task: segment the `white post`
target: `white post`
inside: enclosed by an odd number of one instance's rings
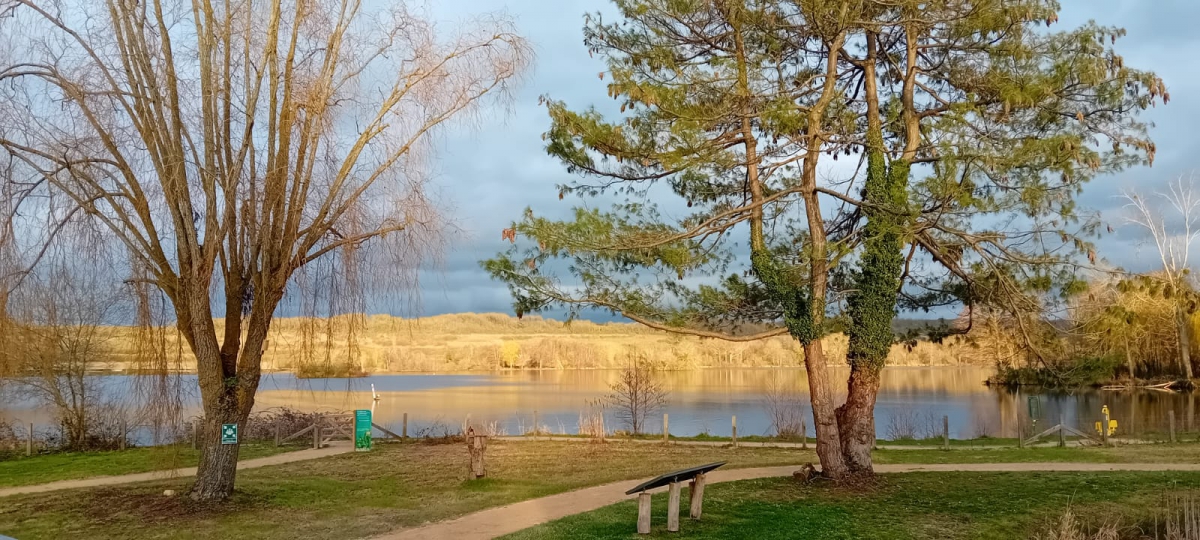
[[[705,474],[698,474],[690,484],[690,519],[697,520],[701,519],[703,497],[705,482]]]
[[[679,510],[681,494],[681,486],[678,482],[674,482],[669,485],[668,513],[667,518],[667,528],[668,532],[679,532]]]
[[[644,491],[638,495],[638,522],[637,526],[638,534],[649,534],[651,531],[651,494]]]

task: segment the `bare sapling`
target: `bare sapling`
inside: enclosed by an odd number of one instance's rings
[[[607,405],[613,409],[615,418],[635,436],[645,433],[646,422],[662,409],[667,402],[669,394],[664,388],[655,371],[644,359],[634,356],[629,364],[621,371],[617,380],[610,385],[611,392],[605,399]]]

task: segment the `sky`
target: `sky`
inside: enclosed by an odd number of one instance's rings
[[[461,233],[448,245],[443,262],[422,275],[419,313],[425,315],[460,312],[512,312],[510,295],[504,283],[492,281],[477,263],[507,248],[500,234],[529,207],[542,217],[564,217],[580,200],[559,200],[556,186],[571,180],[563,165],[546,155],[541,137],[550,124],[544,107],[538,105],[539,95],[564,101],[575,110],[594,105],[602,112],[609,112],[613,103],[597,73],[606,69],[600,58],[591,58],[581,40],[584,13],[613,13],[607,0],[439,0],[428,8],[448,29],[478,13],[503,13],[514,20],[519,32],[531,42],[537,58],[509,109],[488,115],[476,129],[456,131],[445,136],[434,171],[433,188]],[[1142,118],[1155,125],[1150,130],[1158,149],[1155,164],[1092,180],[1078,201],[1083,207],[1098,212],[1116,231],[1097,240],[1098,255],[1112,264],[1135,272],[1156,270],[1157,254],[1147,243],[1145,236],[1123,222],[1127,213],[1119,196],[1123,190],[1151,191],[1165,186],[1166,182],[1200,169],[1200,137],[1194,136],[1195,119],[1200,118],[1200,55],[1200,34],[1194,33],[1194,22],[1200,19],[1200,3],[1193,0],[1063,0],[1057,29],[1073,28],[1093,20],[1102,25],[1124,27],[1129,34],[1116,44],[1127,66],[1154,71],[1164,79],[1171,96],[1170,104],[1147,111]]]

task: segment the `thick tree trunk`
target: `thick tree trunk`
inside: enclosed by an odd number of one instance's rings
[[[845,479],[849,471],[843,458],[836,414],[821,340],[814,340],[804,345],[805,361],[809,384],[816,439],[816,451],[822,467],[822,472],[826,477],[837,480]]]
[[[854,367],[849,377],[847,402],[837,409],[837,420],[840,432],[841,449],[850,473],[856,475],[873,475],[872,451],[875,444],[875,432],[874,409],[880,384],[880,370],[864,367]]]
[[[238,456],[240,444],[220,444],[222,424],[236,423],[240,426],[245,425],[246,415],[240,414],[236,407],[215,407],[211,409],[205,406],[205,417],[200,435],[200,459],[196,479],[189,494],[192,499],[200,501],[211,500],[222,500],[232,495],[234,489]],[[221,400],[227,402],[231,400]]]
[[[1180,359],[1185,375],[1189,380],[1193,378],[1193,371],[1190,356],[1190,325],[1187,317],[1182,309],[1176,308],[1177,320],[1177,325],[1179,337],[1179,347]]]

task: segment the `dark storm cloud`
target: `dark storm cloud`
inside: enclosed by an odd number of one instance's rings
[[[544,108],[537,104],[541,94],[568,102],[574,109],[595,105],[603,111],[611,111],[613,101],[606,97],[605,85],[596,75],[605,68],[599,59],[591,58],[582,43],[583,14],[598,11],[612,13],[611,3],[600,0],[442,0],[432,8],[439,18],[453,22],[475,13],[502,11],[515,18],[520,32],[533,43],[537,55],[535,68],[507,114],[488,117],[479,131],[447,137],[438,162],[436,184],[463,233],[448,249],[443,267],[422,274],[422,313],[427,314],[467,311],[511,311],[511,299],[504,285],[490,280],[477,263],[506,248],[499,234],[529,206],[541,216],[563,217],[579,200],[558,200],[556,185],[570,181],[562,165],[545,154],[541,136],[549,124]],[[1166,82],[1172,97],[1170,104],[1149,111],[1143,119],[1156,125],[1151,131],[1159,149],[1154,168],[1141,167],[1092,181],[1079,200],[1082,206],[1102,213],[1102,218],[1117,230],[1099,240],[1100,255],[1113,264],[1135,270],[1153,270],[1157,257],[1139,232],[1123,226],[1121,189],[1154,190],[1169,180],[1200,167],[1200,139],[1194,135],[1194,119],[1200,117],[1200,70],[1196,54],[1200,40],[1193,30],[1200,17],[1200,3],[1193,0],[1064,0],[1058,30],[1096,21],[1099,25],[1124,26],[1129,34],[1117,44],[1128,66],[1156,71]]]

